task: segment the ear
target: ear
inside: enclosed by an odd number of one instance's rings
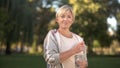
[[[58,18],[56,18],[55,21],[58,22]]]

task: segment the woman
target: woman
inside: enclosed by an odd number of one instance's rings
[[[47,67],[50,68],[86,68],[87,66],[86,48],[86,47],[82,38],[74,33],[70,31],[70,28],[73,23],[75,19],[75,17],[71,7],[67,5],[63,5],[63,6],[59,8],[56,14],[56,22],[58,23],[59,27],[58,29],[50,30],[47,35],[44,41],[44,56],[47,63]],[[82,59],[84,58],[84,60],[82,60],[80,58],[81,55],[82,57]],[[79,61],[78,59],[79,58]]]

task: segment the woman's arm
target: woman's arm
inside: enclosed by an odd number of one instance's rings
[[[60,53],[60,61],[61,63],[73,55],[78,53],[82,51],[83,51],[83,49],[84,47],[82,42],[78,44],[71,49],[67,51]]]

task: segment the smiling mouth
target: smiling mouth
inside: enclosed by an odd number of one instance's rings
[[[63,24],[68,24],[68,22],[63,22]]]

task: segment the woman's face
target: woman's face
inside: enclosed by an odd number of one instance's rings
[[[62,28],[67,29],[65,28],[69,29],[73,22],[73,16],[71,12],[69,11],[67,11],[63,14],[59,15],[56,19],[57,22],[59,26],[59,28]]]

